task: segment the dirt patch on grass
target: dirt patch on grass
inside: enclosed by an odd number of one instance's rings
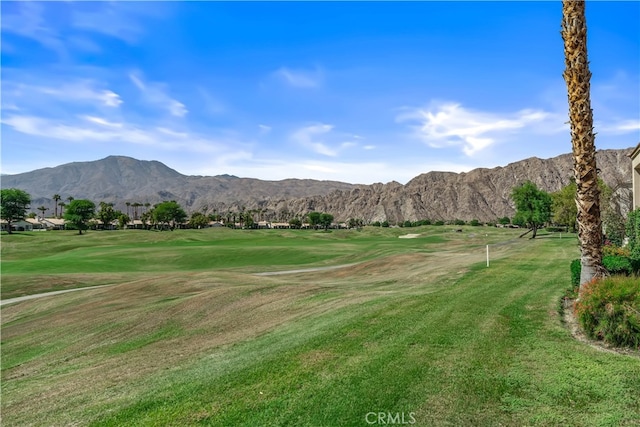
[[[320,365],[336,357],[333,353],[327,351],[313,350],[306,353],[300,354],[299,358],[303,366],[312,368],[316,366]]]
[[[3,412],[9,424],[64,424],[76,422],[87,401],[95,408],[124,399],[144,389],[146,378],[162,371],[194,361],[223,347],[257,337],[296,319],[316,315],[368,300],[374,296],[345,290],[340,298],[310,298],[327,290],[312,283],[286,282],[269,278],[257,278],[250,275],[195,273],[141,279],[130,283],[25,302],[3,308],[3,339],[8,345],[2,350],[14,353],[18,359],[3,367],[3,390],[11,398],[3,399]],[[309,354],[305,363],[319,363],[331,355]],[[19,357],[20,353],[31,348],[42,348],[42,355]],[[36,421],[33,414],[40,414]]]

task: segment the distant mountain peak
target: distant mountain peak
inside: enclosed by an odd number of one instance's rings
[[[114,155],[92,162],[76,162],[14,175],[2,175],[1,188],[20,188],[32,195],[32,206],[43,205],[52,208],[52,195],[58,194],[62,197],[86,198],[97,202],[113,202],[118,209],[126,210],[126,203],[156,203],[166,200],[175,200],[189,211],[222,212],[239,212],[244,209],[259,212],[265,217],[278,218],[288,215],[303,215],[312,210],[330,212],[339,222],[358,217],[366,222],[387,220],[392,223],[422,219],[449,220],[455,219],[489,221],[506,216],[513,216],[514,210],[510,198],[511,188],[525,180],[530,180],[546,191],[555,191],[567,184],[572,174],[572,155],[566,154],[549,159],[541,159],[534,157],[491,169],[479,168],[465,173],[441,172],[436,171],[420,174],[404,185],[395,181],[367,185],[305,179],[288,179],[280,181],[267,181],[224,174],[216,176],[185,176],[158,161],[140,160],[125,156]],[[600,175],[606,183],[613,183],[631,179],[631,160],[627,155],[631,149],[598,151],[597,159]]]

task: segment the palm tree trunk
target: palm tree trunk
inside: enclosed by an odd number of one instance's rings
[[[587,57],[587,31],[584,0],[563,0],[562,34],[564,44],[565,64],[566,68],[563,76],[567,85],[571,134],[574,162],[574,175],[577,186],[576,196],[578,232],[581,251],[581,267],[580,290],[584,284],[597,277],[604,275],[605,271],[602,265],[602,228],[600,212],[596,162],[595,136],[593,130],[593,114],[590,102],[590,74]]]

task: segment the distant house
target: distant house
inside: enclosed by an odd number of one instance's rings
[[[43,231],[55,229],[64,229],[64,219],[48,218],[26,218],[23,220],[12,222],[12,231]],[[6,220],[0,220],[0,227],[3,231],[7,231],[7,224]]]
[[[126,224],[126,228],[129,229],[144,229],[146,228],[144,222],[138,219],[135,219],[130,221]]]
[[[633,209],[640,208],[640,142],[629,156],[632,161],[632,177],[633,199]]]
[[[60,218],[42,218],[40,221],[46,229],[51,230],[64,230],[65,228],[65,220]]]
[[[287,229],[291,228],[291,225],[287,222],[274,222],[270,224],[270,228],[277,229]]]
[[[11,231],[33,231],[33,224],[26,220],[20,220],[18,221],[13,221],[11,224]],[[8,225],[7,221],[3,219],[4,220],[0,220],[0,228],[4,231],[8,231]]]
[[[43,231],[47,229],[46,225],[39,219],[37,218],[26,218],[24,221],[30,224],[30,231],[34,230]]]
[[[26,218],[19,221],[15,221],[11,223],[11,231],[43,231],[47,229],[47,228],[43,222],[37,218]],[[2,219],[4,220],[0,220],[0,227],[3,231],[7,231],[7,220]]]

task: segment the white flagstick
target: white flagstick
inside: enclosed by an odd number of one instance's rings
[[[489,245],[487,245],[486,248],[486,255],[487,263],[487,267],[489,267]]]

